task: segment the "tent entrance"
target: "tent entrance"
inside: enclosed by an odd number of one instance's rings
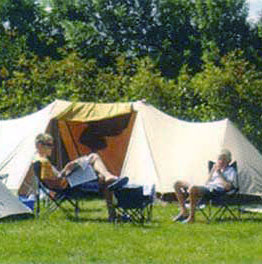
[[[110,172],[119,176],[123,165],[136,115],[134,111],[132,113],[123,115],[108,119],[88,122],[76,122],[52,119],[47,130],[54,138],[55,147],[51,159],[53,164],[60,170],[64,167],[67,162],[81,156],[86,155],[92,152],[96,152],[100,155]],[[32,171],[29,172],[18,193],[24,195],[33,191],[28,189],[28,185],[32,187]]]

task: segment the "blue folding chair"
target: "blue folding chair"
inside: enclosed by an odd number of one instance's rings
[[[241,217],[240,212],[240,204],[239,185],[238,174],[237,174],[235,183],[231,190],[228,191],[224,194],[220,196],[216,197],[208,198],[204,198],[199,202],[198,207],[198,208],[201,212],[208,222],[210,222],[215,219],[220,220],[224,217],[225,217],[226,213],[233,219],[238,221]],[[208,161],[208,171],[210,172],[214,164],[214,162],[212,161]],[[229,166],[232,166],[237,172],[237,162],[235,161]]]
[[[36,198],[36,216],[40,216],[40,192],[43,192],[48,198],[49,202],[45,209],[45,214],[50,213],[59,208],[69,215],[69,210],[61,205],[66,201],[68,201],[74,209],[75,217],[79,217],[78,216],[80,210],[79,203],[80,200],[85,199],[92,197],[101,197],[102,193],[97,179],[71,188],[62,189],[52,188],[46,185],[44,181],[42,181],[40,177],[41,173],[41,163],[38,161],[33,163],[33,167],[34,173],[38,188]]]
[[[113,206],[116,212],[115,221],[123,222],[124,221],[129,221],[135,223],[142,223],[150,221],[152,218],[153,205],[155,194],[155,185],[153,185],[148,195],[144,195],[144,186],[140,185],[131,184],[127,184],[127,182],[122,181],[122,185],[118,182],[111,184],[108,188],[109,190],[114,192],[114,199]]]

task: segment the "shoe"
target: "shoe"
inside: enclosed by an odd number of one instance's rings
[[[128,215],[124,214],[123,216],[122,214],[121,220],[124,222],[131,222],[131,217]]]
[[[181,214],[178,215],[172,218],[172,221],[175,222],[181,222],[185,221],[188,217],[188,215],[185,215],[185,216]]]
[[[118,179],[113,183],[108,186],[108,190],[110,191],[114,191],[118,190],[122,188],[128,183],[129,179],[128,177],[121,177]]]

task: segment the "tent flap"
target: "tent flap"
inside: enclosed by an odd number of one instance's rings
[[[111,118],[117,116],[126,114],[131,113],[132,109],[130,103],[111,103],[106,104],[88,103],[73,103],[69,106],[65,109],[65,110],[58,114],[58,115],[54,117],[59,120],[70,121],[86,122],[91,121],[96,121]]]

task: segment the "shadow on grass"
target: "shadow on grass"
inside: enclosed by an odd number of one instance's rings
[[[152,222],[136,223],[135,223],[131,221],[112,221],[110,222],[107,218],[97,217],[85,217],[77,216],[79,217],[71,216],[71,215],[67,217],[68,220],[74,222],[89,222],[108,223],[117,225],[130,224],[136,226],[141,226],[148,227],[152,225],[153,223],[156,224],[156,221]]]
[[[83,217],[79,216],[77,217],[72,215],[68,215],[67,218],[69,221],[82,223],[85,222],[103,223],[109,223],[108,220],[109,219],[98,217]]]
[[[75,209],[71,207],[64,207],[62,204],[61,206],[54,209],[53,210],[51,209],[47,206],[46,208],[44,207],[43,206],[40,210],[40,217],[47,217],[56,212],[59,211],[63,212],[69,218],[76,218],[78,217],[74,217],[75,213]],[[101,208],[90,208],[84,207],[84,208],[80,206],[79,210],[78,215],[87,213],[89,214],[94,213],[98,213],[103,211],[103,209]]]
[[[0,218],[0,223],[8,223],[12,222],[21,221],[31,220],[35,218],[35,215],[34,214],[30,214],[26,213],[26,214],[13,215],[7,216],[1,219]]]
[[[68,220],[72,222],[79,223],[83,223],[87,222],[92,223],[97,223],[110,224],[116,226],[123,226],[128,225],[126,226],[131,226],[134,228],[153,229],[158,228],[160,225],[159,221],[150,221],[142,223],[129,221],[110,221],[106,218],[102,217],[85,217],[77,216],[79,217],[72,216],[68,216],[67,219]]]
[[[209,222],[204,220],[200,222],[202,222],[206,224],[210,224],[229,223],[238,223],[253,222],[262,223],[262,215],[258,216],[252,215],[254,216],[247,216],[243,217],[243,216],[239,219],[235,219],[228,217],[226,217],[222,219],[215,219]]]
[[[241,221],[244,222],[256,222],[261,223],[262,221],[262,214],[257,213],[251,214],[253,213],[243,213]]]

